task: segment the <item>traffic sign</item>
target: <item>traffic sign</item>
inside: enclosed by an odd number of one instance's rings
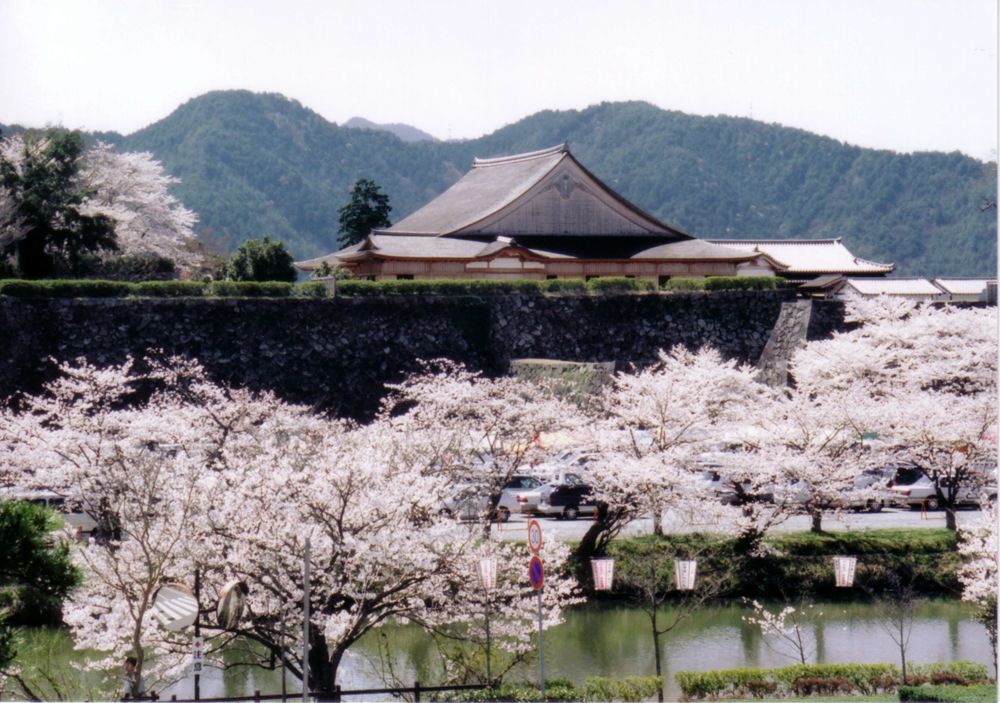
[[[199,636],[193,638],[192,647],[192,656],[195,661],[203,660],[204,656],[203,643],[203,638]]]
[[[533,556],[529,564],[529,577],[531,584],[535,590],[540,590],[542,587],[544,579],[544,571],[541,559],[537,556]]]
[[[540,551],[542,544],[542,532],[540,523],[535,519],[529,521],[527,530],[529,547],[532,553],[536,554]]]

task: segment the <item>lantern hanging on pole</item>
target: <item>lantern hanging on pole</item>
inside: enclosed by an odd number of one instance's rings
[[[857,559],[852,556],[834,556],[834,563],[835,579],[837,587],[852,587],[855,575]]]
[[[497,560],[494,558],[484,558],[479,560],[479,569],[482,586],[486,590],[492,590],[496,584]]]
[[[614,568],[614,558],[591,559],[595,590],[603,591],[610,590],[613,582]]]
[[[697,562],[694,560],[674,560],[675,582],[677,590],[693,590],[695,582],[697,567]]]

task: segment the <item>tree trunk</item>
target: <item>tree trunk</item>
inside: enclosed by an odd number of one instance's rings
[[[957,523],[955,506],[951,504],[947,504],[944,506],[945,512],[945,517],[946,521],[945,525],[947,529],[953,532],[957,531]]]
[[[660,642],[659,638],[660,634],[658,630],[656,609],[655,605],[647,611],[650,617],[651,621],[654,649],[655,661],[655,676],[662,677]],[[658,692],[658,702],[663,703],[664,699],[662,682]]]
[[[337,670],[344,651],[344,647],[339,647],[331,654],[327,646],[324,635],[311,629],[310,634],[309,665],[309,690],[326,694],[332,695],[335,689]]]
[[[608,526],[607,520],[608,516],[608,507],[602,505],[597,507],[597,512],[595,520],[591,525],[581,540],[576,552],[577,557],[581,560],[598,556],[597,551],[597,545],[601,534],[607,530]]]
[[[810,531],[813,533],[822,533],[822,511],[810,506],[808,509],[811,519],[811,526]]]
[[[662,511],[658,509],[654,509],[653,514],[653,534],[656,536],[664,536],[662,521]]]

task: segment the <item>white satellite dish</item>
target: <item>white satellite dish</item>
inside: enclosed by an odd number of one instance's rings
[[[191,589],[182,584],[170,583],[162,586],[154,593],[152,613],[166,630],[178,631],[195,623],[198,613],[198,604]]]

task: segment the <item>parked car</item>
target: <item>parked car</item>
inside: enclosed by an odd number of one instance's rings
[[[536,510],[541,500],[539,489],[542,484],[538,478],[527,475],[514,475],[508,480],[503,489],[496,510],[496,516],[502,521],[506,522],[512,514],[531,514]],[[450,515],[458,519],[470,520],[477,519],[487,510],[488,493],[483,486],[466,484],[455,488],[444,500],[441,510],[443,514]]]
[[[566,483],[553,487],[548,495],[544,497],[537,507],[537,512],[542,515],[553,516],[559,519],[575,519],[581,515],[594,515],[597,510],[597,505],[592,497],[593,493],[591,485],[581,482]]]
[[[922,506],[928,510],[934,511],[940,509],[940,501],[934,484],[930,477],[925,475],[909,485],[895,485],[890,488],[894,505],[907,506],[914,509]],[[964,485],[959,487],[956,496],[956,505],[974,506],[980,503],[981,487],[973,485]],[[947,497],[951,497],[951,485],[947,477],[940,480],[941,491]]]
[[[887,470],[879,469],[864,472],[855,478],[853,485],[844,495],[831,499],[830,507],[855,510],[865,510],[871,512],[880,512],[890,499],[887,488],[896,469]],[[775,487],[773,500],[793,505],[804,505],[814,498],[813,488],[808,482],[800,480],[783,487]]]
[[[587,483],[583,476],[574,472],[563,470],[558,470],[550,473],[540,474],[532,474],[543,483],[539,488],[541,499],[545,500],[555,488],[565,485],[579,485]]]

